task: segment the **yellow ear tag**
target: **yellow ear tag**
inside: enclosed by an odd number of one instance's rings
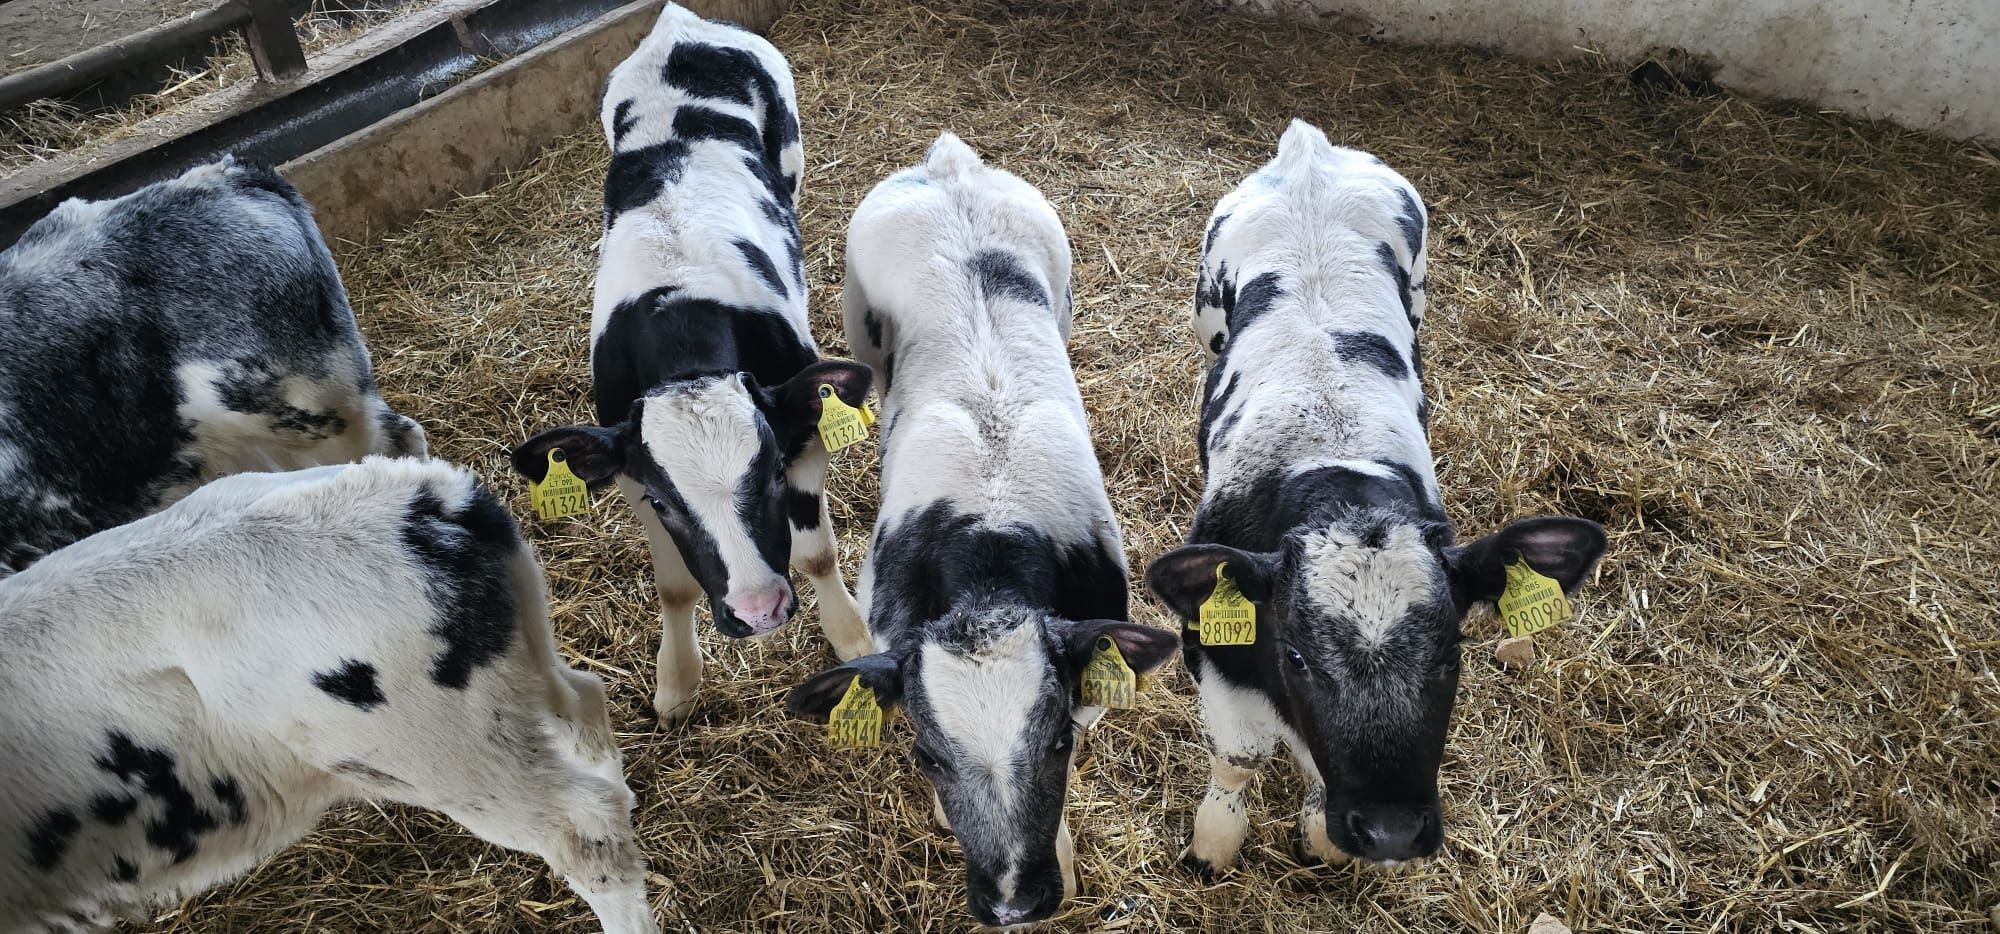
[[[1521,558],[1505,568],[1506,580],[1504,590],[1497,603],[1507,630],[1511,636],[1518,637],[1534,634],[1572,618],[1573,611],[1560,586],[1556,581],[1537,572]]]
[[[1100,636],[1092,657],[1082,673],[1081,692],[1082,705],[1119,709],[1133,708],[1137,688],[1136,677],[1112,639]]]
[[[1200,605],[1198,631],[1202,644],[1206,646],[1245,645],[1254,644],[1256,637],[1256,610],[1254,604],[1242,594],[1235,582],[1226,575],[1227,562],[1216,566],[1216,580],[1211,596]]]
[[[537,516],[544,520],[564,517],[586,511],[590,507],[589,487],[566,466],[566,454],[559,448],[552,448],[547,452],[548,470],[542,482],[531,485],[531,501]]]
[[[818,426],[824,446],[829,453],[837,452],[853,445],[866,438],[868,425],[872,424],[872,417],[865,407],[858,409],[849,405],[837,395],[830,384],[822,384],[817,391],[823,404]]]
[[[883,713],[874,691],[863,684],[861,676],[857,674],[842,698],[832,709],[829,716],[827,731],[829,745],[836,749],[871,748],[879,746],[883,721]]]

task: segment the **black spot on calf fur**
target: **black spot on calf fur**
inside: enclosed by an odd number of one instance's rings
[[[116,881],[128,883],[136,881],[139,876],[139,867],[134,863],[121,856],[114,859],[114,870],[113,877]]]
[[[128,783],[134,783],[164,806],[160,816],[146,823],[147,843],[172,854],[177,864],[191,858],[199,849],[198,838],[218,827],[215,816],[197,804],[191,790],[184,785],[177,774],[175,757],[165,750],[140,746],[122,732],[112,730],[107,733],[107,751],[95,760],[99,768]]]
[[[57,868],[69,846],[71,837],[81,828],[81,821],[68,809],[53,809],[40,816],[27,832],[27,851],[30,864],[44,872],[51,872]]]
[[[91,815],[99,822],[108,826],[116,826],[122,824],[136,808],[138,803],[136,797],[122,793],[100,793],[93,797],[90,806]]]
[[[1050,307],[1050,298],[1041,281],[1027,270],[1015,255],[1001,250],[984,250],[971,258],[969,265],[983,291],[989,296],[1003,296],[1045,308]]]
[[[387,701],[377,682],[377,670],[373,665],[347,658],[337,669],[315,673],[312,677],[314,686],[337,699],[365,711],[381,705]]]
[[[228,776],[211,778],[210,787],[217,800],[228,812],[229,822],[233,825],[240,826],[247,820],[247,803],[240,785],[234,777]]]
[[[1387,338],[1373,332],[1340,330],[1331,332],[1336,352],[1343,361],[1369,364],[1391,380],[1402,380],[1410,375],[1409,368],[1402,356]]]
[[[513,552],[520,546],[521,535],[511,515],[486,488],[477,485],[457,515],[447,514],[444,502],[427,488],[412,498],[404,524],[402,540],[424,572],[427,593],[433,606],[435,623],[430,632],[445,642],[445,649],[433,658],[432,679],[444,687],[463,690],[476,669],[489,665],[509,649],[515,628],[513,600],[508,576]]]

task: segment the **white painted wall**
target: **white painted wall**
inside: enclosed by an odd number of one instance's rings
[[[2000,0],[1222,0],[1279,14],[1319,19],[1400,42],[1490,47],[1529,57],[1576,56],[1589,49],[1622,63],[1641,61],[1650,50],[1677,47],[1717,63],[1716,81],[1727,87],[1765,95],[1800,99],[1945,135],[2000,140]]]

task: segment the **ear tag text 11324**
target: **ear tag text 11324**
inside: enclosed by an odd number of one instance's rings
[[[861,676],[857,674],[840,701],[833,707],[829,715],[827,733],[829,745],[838,749],[871,748],[879,746],[884,717],[883,711],[873,690],[863,684]]]
[[[818,427],[823,444],[829,453],[837,452],[853,445],[866,438],[868,426],[873,422],[872,414],[864,406],[858,409],[842,400],[830,384],[821,384],[818,391],[822,404]]]
[[[587,511],[590,505],[588,485],[566,466],[566,454],[559,448],[552,448],[547,453],[548,469],[543,481],[530,487],[532,504],[538,517],[545,520],[559,518]]]
[[[1256,608],[1227,574],[1227,562],[1217,564],[1215,585],[1209,598],[1202,603],[1199,610],[1198,630],[1202,644],[1216,646],[1254,644],[1256,636]]]
[[[1137,687],[1137,678],[1113,640],[1100,635],[1092,657],[1083,671],[1080,692],[1082,705],[1125,710],[1134,706]]]
[[[1498,606],[1509,635],[1515,637],[1531,635],[1572,618],[1572,609],[1558,582],[1534,570],[1525,560],[1517,558],[1515,562],[1505,568],[1506,579],[1503,592],[1498,601]]]

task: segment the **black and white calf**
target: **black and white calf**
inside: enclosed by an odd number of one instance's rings
[[[656,931],[644,893],[645,863],[632,831],[628,791],[597,676],[569,669],[556,655],[539,564],[506,509],[466,471],[434,460],[368,458],[359,464],[227,477],[205,485],[163,512],[84,538],[0,583],[0,851],[0,931],[77,931],[109,926],[116,917],[235,878],[309,832],[325,810],[344,799],[390,800],[443,811],[485,840],[544,857],[590,905],[610,934]]]
[[[879,652],[823,673],[792,692],[792,713],[823,720],[857,676],[885,703],[902,703],[916,731],[915,759],[938,793],[938,820],[955,831],[966,853],[968,906],[984,925],[1013,925],[1047,918],[1075,887],[1071,840],[1062,814],[1075,731],[1103,712],[1080,704],[1078,675],[1103,639],[1116,644],[1134,671],[1151,672],[1169,659],[1178,641],[1172,633],[1127,622],[1127,577],[1120,536],[1103,484],[1065,346],[1072,315],[1069,293],[1070,253],[1060,220],[1039,191],[1008,172],[987,167],[959,138],[946,133],[921,165],[892,175],[867,195],[850,224],[844,306],[849,344],[883,376],[882,507],[861,581],[861,596]]]
[[[290,185],[269,170],[223,160],[115,200],[63,202],[0,256],[0,542],[0,578],[87,534],[155,512],[215,477],[245,471],[286,469],[355,460],[369,453],[422,455],[426,440],[416,423],[391,411],[376,392],[368,357],[334,265],[304,201]]]
[[[1190,622],[1213,589],[1220,564],[1259,610],[1254,644],[1205,646],[1192,628],[1184,643],[1213,753],[1211,786],[1199,811],[1186,862],[1201,873],[1231,867],[1248,830],[1244,788],[1281,739],[1310,780],[1301,823],[1309,852],[1329,862],[1351,857],[1387,864],[1434,854],[1443,838],[1437,780],[1458,678],[1462,618],[1474,603],[1495,601],[1516,555],[1568,590],[1579,583],[1606,546],[1599,526],[1574,518],[1526,518],[1465,546],[1455,545],[1434,477],[1416,338],[1424,307],[1426,213],[1406,179],[1367,153],[1332,146],[1317,128],[1295,121],[1281,139],[1276,157],[1220,201],[1207,231],[1195,312],[1195,327],[1211,358],[1199,431],[1208,478],[1189,544],[1157,559],[1147,571],[1150,589]]]
[[[768,633],[782,625],[796,608],[787,566],[797,565],[816,585],[822,627],[842,659],[868,652],[867,630],[840,574],[822,489],[829,456],[815,434],[824,385],[850,405],[861,406],[872,377],[859,363],[821,360],[809,331],[803,261],[794,205],[803,159],[792,78],[784,57],[761,37],[668,4],[655,29],[608,80],[601,115],[613,152],[605,189],[605,220],[592,323],[593,383],[599,425],[549,429],[526,442],[512,455],[516,469],[539,482],[551,448],[562,448],[573,471],[594,486],[616,479],[649,538],[664,615],[654,707],[663,719],[688,714],[702,665],[694,627],[694,602],[705,591],[719,630],[733,638]]]

